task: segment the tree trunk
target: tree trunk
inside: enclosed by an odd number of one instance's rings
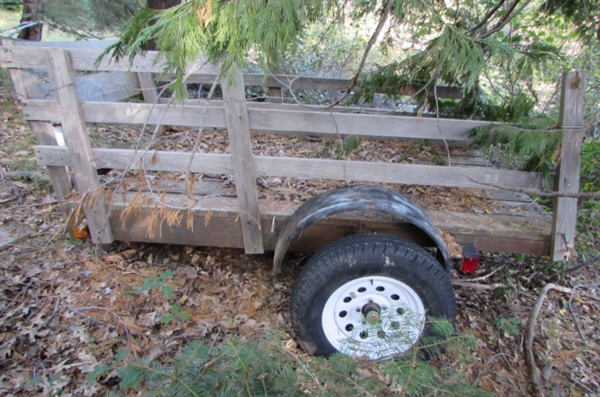
[[[146,0],[146,8],[156,10],[165,10],[171,8],[180,4],[182,0]],[[148,44],[148,50],[156,50],[157,48],[155,40],[150,40]]]
[[[146,3],[146,7],[152,9],[158,10],[162,10],[170,8],[175,6],[181,4],[181,0],[147,0]]]
[[[23,8],[22,17],[20,21],[20,25],[38,22],[41,21],[42,11],[42,0],[23,0]],[[19,32],[18,38],[20,39],[34,41],[41,41],[43,30],[43,24],[39,23],[24,29]]]

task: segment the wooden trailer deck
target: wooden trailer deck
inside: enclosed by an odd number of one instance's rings
[[[116,194],[113,202],[111,220],[112,231],[116,240],[161,243],[175,243],[188,245],[245,248],[240,229],[238,203],[234,191],[229,195],[223,190],[218,197],[213,196],[215,191],[221,191],[219,182],[216,186],[207,190],[214,193],[203,196],[199,190],[195,196],[197,203],[192,206],[193,224],[191,228],[169,226],[167,221],[152,215],[161,205],[153,202],[151,195],[146,193],[147,203],[138,213],[129,217],[122,217],[122,213],[127,209],[136,193],[130,192],[126,195]],[[551,242],[551,216],[531,209],[535,205],[529,197],[521,197],[517,194],[512,197],[501,196],[504,200],[496,203],[505,206],[506,213],[485,214],[449,211],[426,210],[435,225],[441,230],[454,238],[447,241],[451,244],[454,240],[460,244],[474,242],[482,251],[547,255]],[[323,220],[308,228],[292,246],[292,250],[313,252],[341,237],[358,232],[376,232],[394,234],[419,242],[427,240],[413,225],[380,215],[364,213],[348,213]],[[287,218],[299,207],[300,203],[260,199],[260,228],[266,252],[274,250],[279,232]],[[180,205],[184,204],[179,194],[166,194],[161,198],[167,202]],[[163,225],[151,233],[153,221]],[[454,255],[461,254],[454,246]],[[188,223],[185,215],[181,224]],[[494,212],[502,207],[494,207]]]
[[[237,74],[230,80],[222,80],[223,100],[188,100],[183,104],[171,104],[158,97],[154,84],[163,67],[152,52],[130,65],[104,61],[94,65],[100,49],[29,48],[5,41],[0,49],[0,65],[9,69],[22,102],[24,116],[38,140],[36,151],[38,163],[47,167],[58,198],[66,197],[71,188],[67,167],[72,167],[77,188],[86,199],[84,211],[94,242],[105,243],[115,240],[244,248],[248,254],[273,250],[283,223],[302,202],[274,199],[272,193],[257,184],[257,178],[285,178],[330,180],[345,184],[382,184],[403,190],[402,186],[432,186],[448,190],[439,195],[440,202],[453,200],[453,193],[466,188],[487,204],[461,212],[440,208],[426,209],[434,224],[458,243],[473,242],[483,251],[548,255],[559,261],[574,247],[577,200],[565,197],[557,198],[552,214],[541,211],[529,196],[518,191],[542,191],[542,179],[539,173],[495,169],[484,159],[459,150],[451,155],[451,166],[359,161],[345,157],[341,159],[306,158],[262,155],[252,148],[252,131],[280,135],[333,137],[339,139],[353,135],[365,139],[445,141],[450,147],[464,147],[470,142],[465,132],[486,122],[415,117],[375,111],[315,108],[296,105],[246,102],[244,84],[255,84],[256,76]],[[228,148],[218,153],[142,149],[92,148],[86,123],[173,125],[199,129],[214,128],[227,130]],[[322,220],[305,230],[291,249],[312,251],[337,238],[358,231],[377,231],[405,236],[417,241],[423,238],[412,225],[379,215],[363,213],[347,213]],[[578,192],[579,152],[582,136],[583,85],[573,85],[575,74],[566,74],[563,79],[561,124],[565,130],[561,167],[557,173],[557,191],[567,193]],[[98,168],[133,171],[138,174],[161,172],[194,174],[195,185],[188,191],[189,184],[155,185],[154,189],[114,190],[115,184],[103,186],[96,172]],[[207,65],[191,74],[194,81],[213,82],[218,72],[215,66]],[[90,79],[101,78],[107,93],[89,92],[83,79]],[[340,79],[320,79],[312,81],[318,89],[339,89]],[[61,123],[68,147],[56,146],[53,123]],[[46,69],[52,88],[42,85],[32,68]],[[200,175],[232,175],[236,183],[226,184]],[[135,102],[128,99],[134,93],[143,93],[148,103]],[[302,85],[310,88],[311,78],[303,78]],[[78,78],[76,71],[94,72]],[[109,189],[107,200],[100,199]]]

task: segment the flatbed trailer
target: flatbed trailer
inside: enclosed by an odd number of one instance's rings
[[[47,166],[54,192],[61,201],[69,196],[74,182],[93,242],[123,241],[242,248],[248,255],[274,251],[274,273],[280,272],[287,250],[317,252],[298,278],[291,303],[293,329],[303,348],[313,354],[329,354],[336,351],[379,358],[403,352],[430,330],[425,319],[439,316],[454,319],[455,303],[448,274],[451,268],[449,243],[474,244],[482,251],[532,254],[562,260],[574,249],[577,198],[556,197],[551,214],[539,210],[526,192],[543,191],[541,173],[497,169],[476,153],[460,150],[471,142],[466,132],[490,122],[400,115],[386,110],[314,107],[293,104],[248,102],[245,86],[264,85],[264,77],[239,71],[221,80],[218,67],[198,61],[188,80],[200,84],[220,81],[223,100],[189,99],[180,104],[161,97],[157,85],[164,67],[155,52],[121,63],[97,59],[106,43],[25,43],[4,41],[0,47],[0,66],[9,69],[27,121],[39,144],[35,148],[38,164]],[[366,140],[424,140],[446,144],[451,166],[259,155],[253,152],[253,132],[281,135],[332,137],[340,140],[353,135]],[[88,131],[88,123],[152,126],[158,134],[162,124],[205,130],[211,128],[227,130],[228,149],[223,153],[92,147]],[[560,124],[564,130],[560,166],[555,175],[557,193],[578,193],[585,74],[576,72],[563,74]],[[496,206],[490,211],[462,212],[421,208],[394,188],[407,185],[472,189]],[[262,193],[256,178],[320,179],[342,182],[344,187],[319,194],[307,201],[277,200]],[[270,76],[266,84],[295,89],[344,90],[344,79]],[[124,170],[142,176],[142,184],[133,190],[122,183],[102,184],[98,169]],[[189,178],[179,183],[153,183],[144,175],[155,172],[185,173]],[[413,341],[407,344],[390,341],[401,323],[414,323],[406,330]],[[228,184],[201,175],[230,175],[234,182]],[[57,124],[66,139],[66,146],[57,145]],[[416,315],[416,321],[408,321],[406,311]],[[394,320],[383,315],[394,308]],[[130,99],[141,93],[145,102]],[[49,83],[39,77],[42,70]]]

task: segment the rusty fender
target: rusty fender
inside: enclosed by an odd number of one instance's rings
[[[353,211],[375,211],[385,213],[402,219],[412,224],[429,236],[438,249],[441,256],[438,260],[447,272],[451,271],[451,262],[447,247],[427,214],[416,204],[411,200],[403,195],[393,191],[374,186],[356,186],[332,190],[312,198],[299,207],[286,221],[278,238],[275,250],[273,265],[273,274],[279,274],[284,255],[292,241],[298,237],[305,228],[318,221],[334,214]]]

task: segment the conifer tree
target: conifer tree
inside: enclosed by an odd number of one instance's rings
[[[22,15],[18,37],[20,39],[38,41],[42,39],[44,25],[51,29],[55,29],[69,34],[80,39],[98,38],[98,34],[107,33],[112,33],[121,29],[127,20],[142,8],[141,0],[22,0]],[[7,2],[6,6],[11,9],[15,8],[16,2]]]
[[[181,4],[181,0],[146,0],[146,8],[149,10],[157,10],[155,11],[165,10],[176,6]],[[155,41],[151,40],[148,45],[148,50],[153,50],[157,49]],[[151,21],[149,23],[153,25],[154,21]]]
[[[417,0],[324,1],[308,0],[273,1],[261,0],[190,0],[166,10],[140,13],[131,22],[119,42],[109,51],[117,58],[136,55],[148,49],[151,41],[165,57],[168,68],[182,77],[186,65],[201,51],[213,62],[222,62],[225,72],[234,64],[243,65],[251,52],[266,72],[276,66],[276,61],[301,39],[305,29],[314,22],[339,23],[338,15],[347,15],[355,21],[373,18],[379,21],[366,48],[367,53],[379,45],[387,48],[401,41],[416,43],[415,49],[402,58],[369,70],[361,65],[354,80],[364,71],[360,90],[356,92],[355,98],[370,99],[375,91],[388,86],[390,95],[399,95],[398,87],[408,84],[417,86],[419,92],[430,98],[435,96],[434,88],[438,83],[463,87],[463,100],[458,108],[447,108],[447,113],[461,114],[466,117],[517,119],[531,111],[536,98],[526,82],[548,62],[559,57],[560,49],[551,42],[541,40],[527,32],[527,24],[534,29],[538,23],[532,15],[542,1],[501,0],[474,2],[468,1],[448,2],[439,0],[428,2]],[[499,104],[481,102],[484,95],[481,86],[483,77],[505,73],[512,75],[510,85],[500,86],[498,92]]]
[[[20,25],[28,25],[28,27],[20,31],[18,37],[19,39],[35,41],[41,41],[42,38],[43,26],[40,22],[41,16],[41,4],[42,0],[23,0],[23,11]]]

